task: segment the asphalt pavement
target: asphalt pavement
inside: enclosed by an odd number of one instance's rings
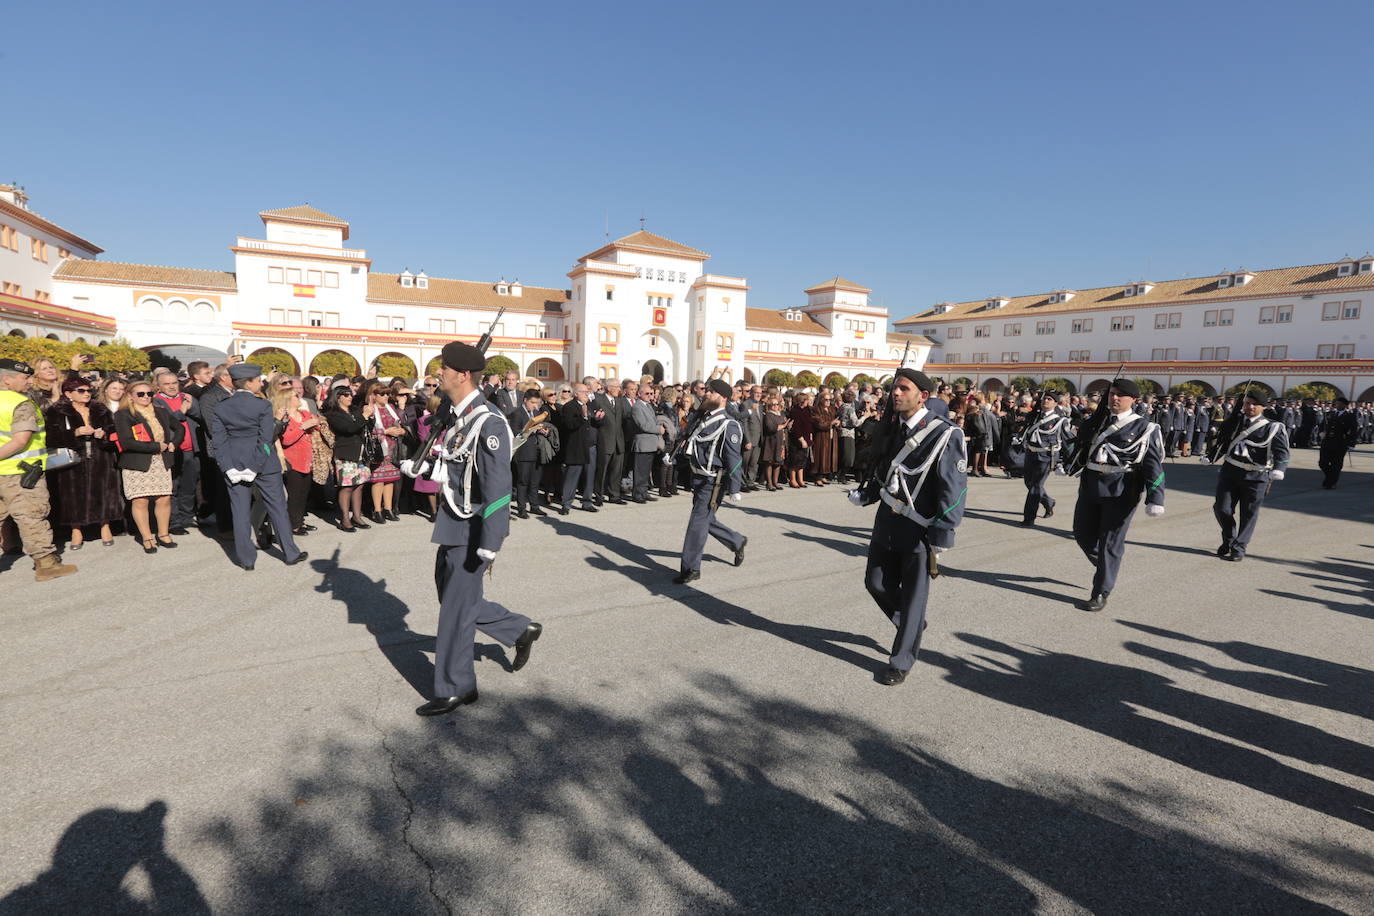
[[[751,539],[742,568],[712,541],[698,582],[673,585],[690,496],[518,522],[488,581],[487,595],[545,624],[528,667],[512,674],[507,649],[478,637],[479,703],[436,721],[413,715],[429,690],[437,615],[428,527],[418,516],[350,536],[324,526],[303,540],[311,561],[288,569],[272,554],[244,573],[210,537],[184,536],[178,549],[146,558],[130,539],[69,554],[79,574],[37,585],[24,558],[0,560],[0,771],[4,788],[0,912],[365,913],[1374,913],[1374,454],[1364,449],[1335,491],[1321,490],[1313,451],[1298,451],[1288,479],[1274,486],[1245,563],[1221,562],[1211,504],[1216,471],[1182,460],[1168,464],[1166,516],[1135,519],[1119,584],[1103,613],[1081,611],[1092,573],[1069,533],[1076,482],[1051,480],[1059,511],[1032,530],[1018,527],[1023,483],[997,478],[971,480],[967,516],[932,588],[929,624],[916,670],[900,687],[877,684],[893,629],[861,587],[870,510],[850,507],[838,486],[753,494],[720,516]]]

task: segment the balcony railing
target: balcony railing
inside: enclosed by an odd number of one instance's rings
[[[237,247],[251,250],[274,251],[286,254],[307,255],[322,255],[332,257],[366,260],[366,250],[336,248],[298,243],[252,239],[238,236]]]

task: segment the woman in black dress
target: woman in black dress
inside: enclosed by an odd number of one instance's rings
[[[814,422],[811,407],[811,396],[805,393],[797,393],[793,399],[793,403],[788,415],[791,424],[789,429],[787,466],[789,474],[789,486],[793,488],[801,488],[805,486],[805,474],[810,462],[810,451],[814,438]]]
[[[95,398],[93,384],[79,377],[70,377],[61,384],[61,397],[44,412],[47,448],[71,448],[81,459],[77,465],[47,474],[54,505],[51,517],[54,527],[70,528],[69,550],[78,550],[84,544],[84,527],[98,525],[103,546],[114,546],[110,524],[123,518],[125,507],[116,467],[116,453],[109,437],[114,431],[113,414]]]

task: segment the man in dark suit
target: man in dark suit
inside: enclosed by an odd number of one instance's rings
[[[228,368],[234,394],[218,403],[211,417],[212,441],[215,459],[225,478],[232,517],[236,551],[240,565],[246,570],[254,569],[257,551],[250,514],[254,490],[264,504],[276,538],[283,549],[286,565],[296,565],[308,557],[295,545],[288,516],[280,461],[275,450],[276,420],[269,402],[259,396],[263,383],[261,367],[253,364],[240,364]]]
[[[233,529],[228,493],[220,467],[214,458],[212,442],[212,424],[217,405],[232,395],[233,391],[229,374],[230,364],[220,364],[213,369],[210,382],[201,395],[197,397],[199,417],[198,432],[202,435],[198,445],[204,459],[202,463],[200,479],[205,490],[206,501],[212,508],[215,515],[217,532],[223,538]]]
[[[495,390],[490,401],[504,416],[509,417],[511,413],[521,406],[522,399],[518,390],[518,372],[510,371],[505,374],[502,387]]]
[[[594,491],[594,474],[596,466],[596,441],[598,430],[604,421],[605,413],[591,408],[589,401],[591,392],[587,384],[579,382],[573,386],[574,399],[563,405],[560,412],[564,465],[559,513],[567,516],[574,496],[581,487],[581,509],[590,512],[598,511],[592,503]]]
[[[742,488],[749,493],[759,488],[756,483],[763,427],[762,388],[756,385],[748,389],[747,396],[739,402],[739,410],[744,436],[744,459]]]
[[[1326,418],[1326,431],[1320,443],[1319,466],[1323,473],[1323,489],[1332,489],[1336,487],[1348,450],[1354,448],[1359,438],[1358,416],[1351,410],[1349,401],[1343,397],[1335,400],[1335,408]]]
[[[542,425],[514,452],[515,481],[514,500],[517,518],[525,519],[530,515],[545,516],[540,508],[537,487],[539,472],[539,437],[548,435],[547,427]],[[522,405],[509,413],[507,417],[513,435],[518,435],[535,417],[544,411],[539,388],[531,388],[525,392]]]
[[[605,501],[619,505],[625,504],[621,487],[625,457],[624,407],[620,395],[619,380],[608,379],[603,382],[603,390],[596,393],[591,400],[592,407],[604,415],[603,423],[598,429],[594,499],[595,505],[599,506]]]

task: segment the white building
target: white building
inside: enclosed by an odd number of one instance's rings
[[[1162,389],[1192,381],[1211,394],[1251,379],[1279,393],[1308,382],[1324,382],[1355,400],[1374,400],[1374,254],[1324,264],[1258,271],[1226,270],[1214,276],[1156,282],[1138,281],[1095,289],[1066,289],[1015,297],[993,296],[969,302],[943,303],[895,322],[897,329],[924,335],[934,341],[927,372],[949,379],[965,378],[983,390],[1001,390],[1014,377],[1065,378],[1079,392],[1105,385],[1124,362],[1126,377],[1150,379]]]
[[[115,323],[108,315],[95,314],[83,308],[54,304],[52,274],[54,268],[66,260],[94,258],[102,252],[101,248],[33,212],[23,189],[14,185],[0,185],[0,333],[20,337],[44,337],[65,342],[81,339],[91,343],[106,343],[114,337]]]
[[[675,381],[705,376],[719,366],[728,379],[759,380],[770,369],[880,378],[892,374],[907,338],[887,334],[887,311],[868,305],[866,289],[838,278],[807,291],[807,304],[781,312],[747,307],[748,281],[704,272],[708,254],[643,230],[610,243],[580,259],[568,274],[572,289],[525,286],[517,280],[482,282],[430,277],[426,272],[374,273],[366,250],[347,247],[349,223],[308,205],[261,212],[263,238],[238,237],[232,247],[236,270],[229,272],[96,261],[63,261],[51,278],[58,301],[112,316],[132,344],[148,349],[188,347],[240,352],[250,358],[264,350],[282,350],[295,361],[297,371],[311,371],[322,354],[344,353],[358,372],[381,356],[407,358],[417,371],[432,371],[442,346],[452,339],[476,340],[505,308],[488,353],[513,359],[523,376],[551,380],[579,376],[634,377],[644,374]],[[929,341],[913,336],[907,365],[920,366],[929,350]]]

